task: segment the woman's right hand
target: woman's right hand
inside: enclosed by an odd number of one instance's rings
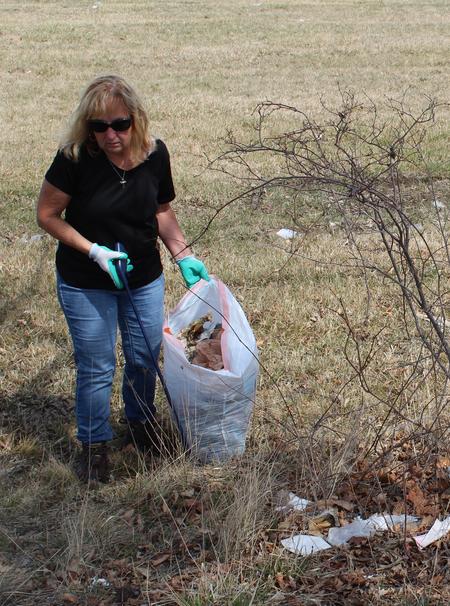
[[[102,270],[109,274],[117,289],[123,289],[124,287],[123,283],[117,272],[117,268],[114,261],[118,259],[127,259],[127,267],[126,271],[129,272],[134,268],[130,261],[127,253],[114,251],[104,246],[93,243],[89,251],[89,258],[98,263]]]

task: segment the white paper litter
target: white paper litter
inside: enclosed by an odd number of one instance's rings
[[[408,515],[391,515],[386,513],[384,514],[375,514],[371,516],[367,520],[370,524],[375,530],[385,530],[392,529],[396,525],[402,525],[416,523],[419,521],[419,517]]]
[[[285,228],[281,229],[277,232],[277,235],[285,239],[292,239],[299,235],[299,232],[290,229]]]
[[[375,514],[364,520],[358,516],[351,524],[338,528],[330,528],[327,538],[328,542],[334,546],[346,544],[351,537],[370,537],[378,531],[384,531],[392,528],[399,523],[400,525],[417,522],[418,518],[414,516],[395,515],[383,514]]]
[[[296,535],[290,538],[282,540],[281,543],[285,548],[291,552],[302,555],[307,555],[331,548],[331,545],[320,536],[306,535]]]
[[[443,537],[450,531],[450,516],[445,519],[441,521],[437,519],[431,528],[427,533],[420,535],[415,536],[414,538],[419,548],[422,549]]]
[[[299,497],[293,493],[289,491],[288,497],[289,499],[286,505],[280,506],[276,508],[276,511],[285,511],[293,509],[299,511],[303,511],[311,502],[303,498]]]
[[[29,237],[26,235],[22,236],[19,241],[23,243],[30,243],[37,242],[43,239],[46,236],[43,234],[34,234],[36,235],[32,235]]]
[[[439,200],[437,199],[433,201],[433,205],[437,210],[441,210],[447,207],[446,206],[446,205]]]
[[[98,586],[106,588],[110,587],[110,582],[105,579],[106,578],[100,578],[96,576],[94,576],[91,580],[91,586],[94,587]]]

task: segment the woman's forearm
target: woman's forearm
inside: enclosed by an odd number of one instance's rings
[[[38,217],[38,225],[48,233],[62,243],[87,255],[93,243],[88,240],[62,218],[54,216],[48,217],[42,220]]]
[[[175,260],[179,260],[184,257],[192,254],[192,252],[188,246],[184,235],[179,225],[175,214],[168,204],[166,205],[162,205],[162,208],[158,211],[157,216],[159,236],[170,253]]]

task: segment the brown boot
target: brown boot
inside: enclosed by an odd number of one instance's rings
[[[151,454],[158,457],[161,453],[161,438],[155,429],[155,423],[148,421],[127,420],[128,430],[124,442],[124,447],[131,444],[138,450],[144,454]]]
[[[89,444],[83,443],[81,452],[78,457],[75,470],[80,480],[85,483],[96,482],[108,483],[110,479],[110,466],[108,456],[108,448],[106,442]]]

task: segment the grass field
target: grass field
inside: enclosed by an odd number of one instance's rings
[[[291,105],[320,120],[341,102],[340,90],[351,90],[375,103],[383,120],[391,119],[385,99],[405,97],[413,110],[419,110],[429,97],[449,103],[450,13],[447,0],[250,1],[46,1],[24,2],[5,0],[0,8],[1,95],[0,272],[0,604],[5,605],[134,605],[225,606],[325,604],[448,604],[447,544],[419,552],[407,534],[396,530],[309,558],[286,553],[279,540],[308,527],[309,517],[299,513],[283,514],[275,510],[280,491],[291,491],[348,516],[332,500],[350,503],[354,516],[383,511],[420,514],[424,529],[447,510],[448,423],[446,379],[427,361],[414,366],[422,347],[410,319],[406,322],[399,293],[390,282],[349,267],[352,257],[347,236],[323,210],[323,201],[306,194],[299,223],[315,226],[301,235],[300,248],[291,257],[289,244],[275,235],[279,228],[294,226],[292,201],[275,191],[263,199],[242,199],[225,207],[194,246],[211,273],[221,277],[240,301],[255,331],[263,367],[245,456],[219,467],[198,465],[180,455],[154,462],[140,459],[133,453],[114,452],[115,482],[90,492],[76,481],[71,468],[76,447],[73,414],[74,369],[70,342],[54,290],[54,242],[48,237],[36,238],[35,203],[45,170],[54,155],[60,135],[84,85],[99,73],[119,73],[134,84],[146,102],[154,134],[164,139],[171,153],[177,196],[174,206],[189,239],[196,239],[217,209],[242,191],[243,184],[207,167],[225,148],[228,132],[244,143],[254,137],[255,106],[266,99]],[[435,184],[434,198],[449,203],[449,111],[442,105],[423,147]],[[439,234],[432,225],[432,200],[413,175],[406,191],[434,251],[439,249]],[[166,255],[167,310],[184,294],[181,280]],[[357,237],[376,264],[386,263],[373,234],[361,230]],[[350,367],[358,353],[374,355],[363,383]],[[119,381],[112,401],[114,424],[122,417]],[[354,340],[350,340],[343,309],[351,319]],[[261,168],[270,176],[272,159],[265,157]],[[162,416],[168,417],[162,393],[157,394]],[[445,269],[443,310],[448,309]],[[410,367],[417,373],[407,381]]]

